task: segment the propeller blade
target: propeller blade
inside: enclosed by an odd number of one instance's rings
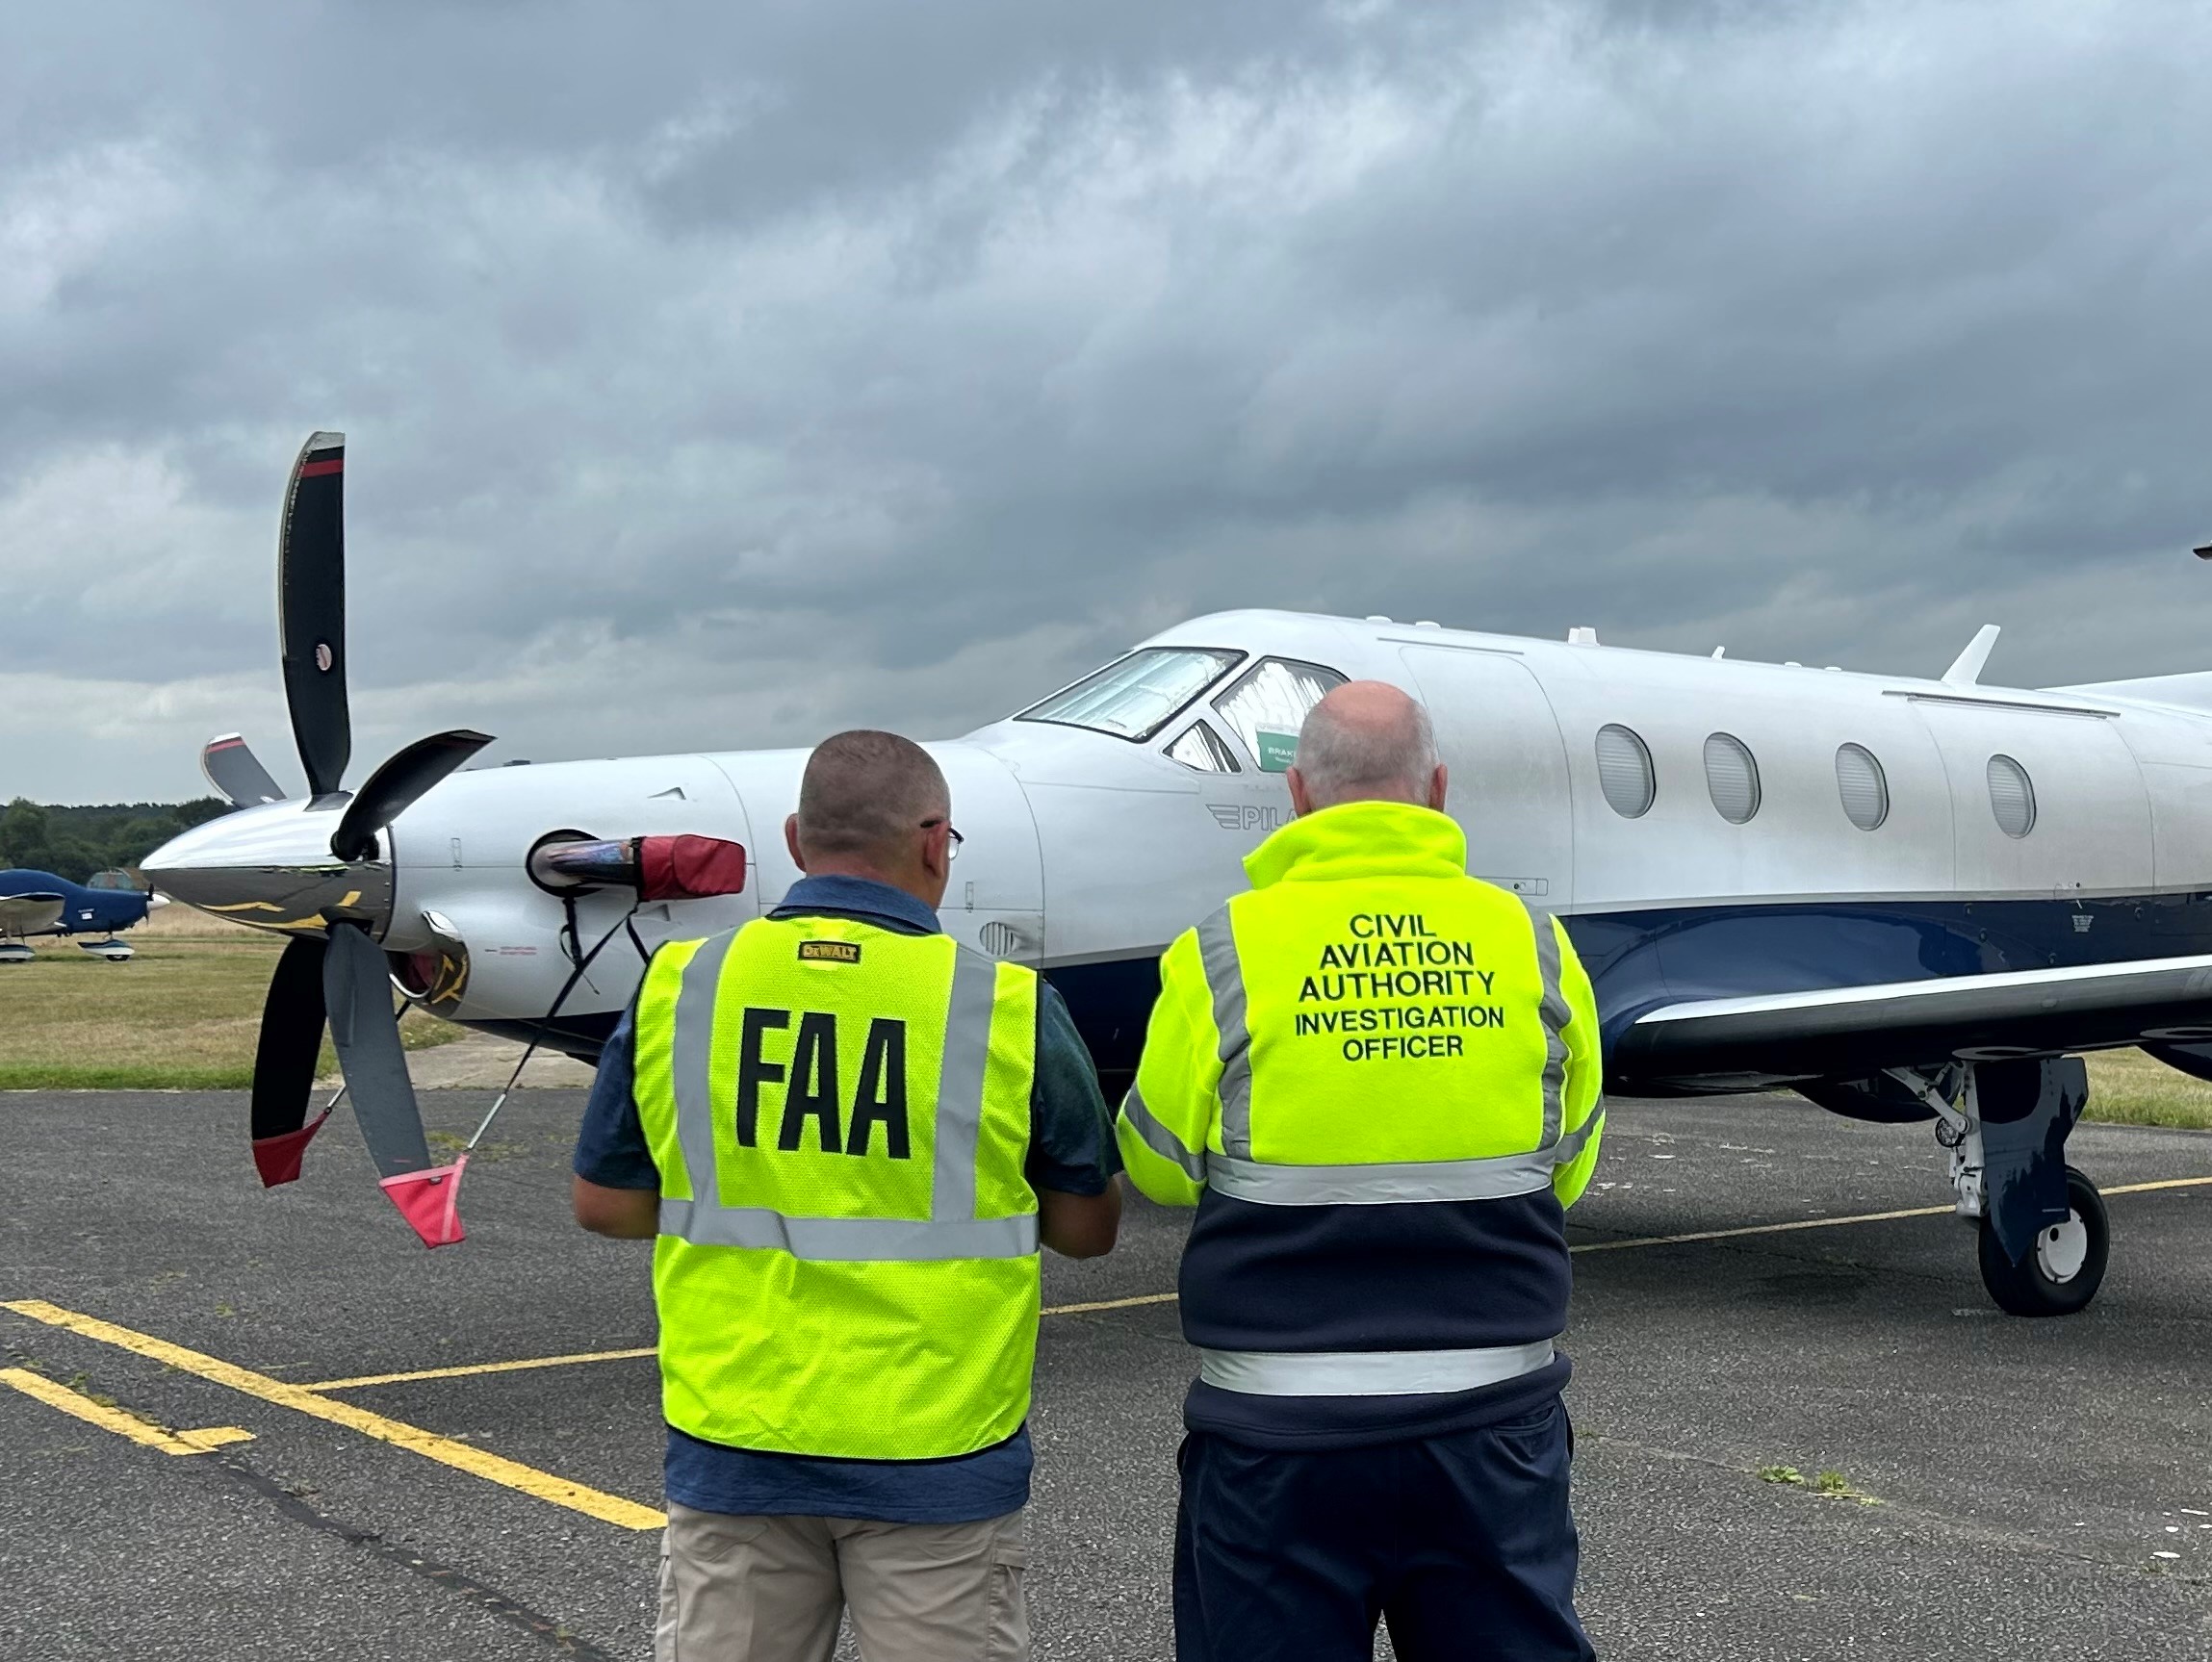
[[[265,1188],[290,1182],[299,1175],[300,1159],[322,1119],[309,1126],[306,1120],[325,1020],[323,968],[327,943],[318,937],[302,935],[290,939],[273,974],[265,1000],[252,1084],[250,1125],[254,1159]]]
[[[374,834],[492,741],[493,736],[468,729],[455,729],[423,738],[399,751],[380,765],[347,805],[332,839],[333,854],[347,861],[371,858],[374,852]]]
[[[324,974],[333,1037],[364,1138],[380,1175],[380,1187],[427,1248],[457,1243],[466,1237],[457,1214],[458,1188],[468,1159],[465,1153],[450,1165],[431,1167],[424,1128],[408,1073],[383,956],[358,925],[332,923]]]
[[[332,1036],[357,1119],[379,1175],[385,1179],[426,1169],[431,1162],[401,1043],[384,955],[358,925],[332,923],[323,966],[323,990]]]
[[[324,797],[339,790],[351,749],[346,672],[343,478],[345,441],[342,433],[317,432],[309,436],[292,471],[284,502],[279,544],[279,595],[283,678],[295,738],[312,796]]]
[[[216,790],[239,809],[285,800],[284,794],[240,734],[233,732],[210,740],[201,752],[202,772]]]

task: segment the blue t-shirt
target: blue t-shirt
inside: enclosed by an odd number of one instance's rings
[[[742,1449],[706,1442],[669,1427],[664,1484],[668,1499],[696,1509],[726,1514],[824,1516],[915,1523],[978,1521],[1016,1510],[1028,1500],[1033,1453],[1025,1425],[1003,1442],[966,1455],[920,1462],[854,1460]],[[1024,1170],[1033,1188],[1085,1196],[1100,1194],[1121,1167],[1110,1119],[1088,1052],[1058,992],[1042,984],[1030,1143]],[[634,1002],[606,1043],[579,1136],[573,1166],[578,1176],[602,1188],[657,1189],[659,1185],[634,1097]],[[793,885],[772,917],[840,916],[906,933],[939,933],[937,915],[917,899],[887,885],[853,877],[805,878]]]

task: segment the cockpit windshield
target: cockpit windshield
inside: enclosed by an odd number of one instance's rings
[[[1139,650],[1020,713],[1016,719],[1078,727],[1139,742],[1149,738],[1218,678],[1242,660],[1243,653],[1226,650],[1158,648]]]

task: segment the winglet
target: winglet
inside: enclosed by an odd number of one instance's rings
[[[2000,630],[1997,625],[1984,625],[1941,678],[1945,685],[1971,686],[1976,684],[1999,636]]]
[[[381,1179],[379,1184],[427,1248],[461,1242],[466,1237],[457,1215],[457,1191],[468,1158],[465,1154],[449,1166],[403,1173]]]
[[[296,1131],[252,1139],[251,1150],[257,1171],[265,1189],[296,1181],[300,1174],[303,1154],[308,1143],[328,1118],[331,1111],[326,1108],[322,1114]]]

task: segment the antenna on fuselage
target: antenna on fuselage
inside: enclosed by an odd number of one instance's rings
[[[1985,624],[1940,678],[1943,684],[1958,686],[1971,686],[1978,683],[1978,678],[1990,657],[2000,632],[1999,626]]]

